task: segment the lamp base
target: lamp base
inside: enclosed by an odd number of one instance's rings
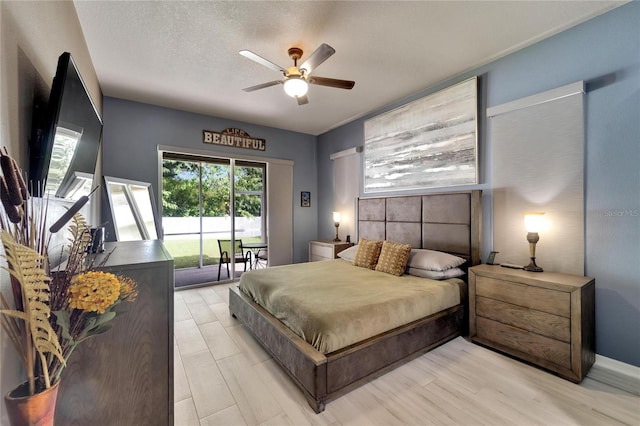
[[[342,241],[338,238],[336,238],[332,240],[334,241],[332,242],[338,242]]]
[[[543,269],[535,264],[535,257],[531,257],[531,260],[529,264],[523,268],[524,270],[532,272],[543,272]]]

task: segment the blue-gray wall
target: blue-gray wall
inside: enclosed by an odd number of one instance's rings
[[[317,138],[309,135],[217,118],[109,97],[105,97],[103,105],[103,175],[153,183],[154,195],[158,195],[158,176],[157,145],[166,145],[191,149],[217,151],[239,156],[246,155],[290,160],[294,161],[293,176],[293,254],[294,262],[306,262],[308,255],[308,241],[316,238],[317,220],[316,185],[317,181],[316,164],[316,148]],[[230,127],[243,129],[253,137],[266,139],[267,151],[251,151],[202,143],[202,129],[220,131]],[[312,197],[311,208],[300,208],[300,191],[311,191]],[[108,203],[105,199],[102,204],[103,220],[108,217]]]
[[[318,138],[318,236],[329,237],[333,231],[330,213],[333,206],[333,170],[329,154],[363,144],[363,120],[436,91],[474,75],[480,76],[481,103],[487,108],[580,80],[587,81],[586,110],[585,183],[586,243],[585,261],[586,274],[596,278],[596,352],[602,355],[640,367],[640,2],[632,2],[574,28],[468,73],[423,91],[360,119],[324,134]],[[491,163],[491,141],[482,118],[479,162],[481,169],[481,184],[475,187],[485,190],[484,211],[490,213]],[[485,214],[483,226],[483,257],[491,250],[492,225],[490,215]]]

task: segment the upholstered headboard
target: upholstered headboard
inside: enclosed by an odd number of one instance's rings
[[[423,248],[447,252],[467,258],[472,266],[480,262],[481,227],[482,215],[480,189],[466,192],[436,193],[426,195],[370,198],[359,198],[358,203],[358,237],[376,240],[387,240],[411,244],[412,248]]]

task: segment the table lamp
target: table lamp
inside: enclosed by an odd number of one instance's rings
[[[338,232],[341,216],[339,212],[334,211],[333,213],[333,217],[334,225],[336,229],[336,233],[335,238],[333,241],[336,242],[342,241],[339,239]]]
[[[525,226],[527,230],[527,241],[529,242],[530,258],[530,263],[524,267],[525,270],[533,272],[543,272],[542,268],[536,265],[535,258],[536,257],[535,252],[536,244],[539,240],[538,231],[541,229],[544,213],[540,212],[533,212],[531,213],[525,213],[524,217],[525,219]]]

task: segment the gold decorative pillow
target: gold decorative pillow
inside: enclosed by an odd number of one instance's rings
[[[382,241],[378,241],[368,240],[364,238],[360,238],[358,245],[358,248],[355,257],[353,261],[353,265],[367,268],[371,269],[375,269],[381,251],[382,245]]]
[[[388,273],[396,276],[400,276],[404,273],[411,250],[411,244],[402,244],[388,241],[384,241],[382,245],[381,252],[375,270],[378,271]]]

